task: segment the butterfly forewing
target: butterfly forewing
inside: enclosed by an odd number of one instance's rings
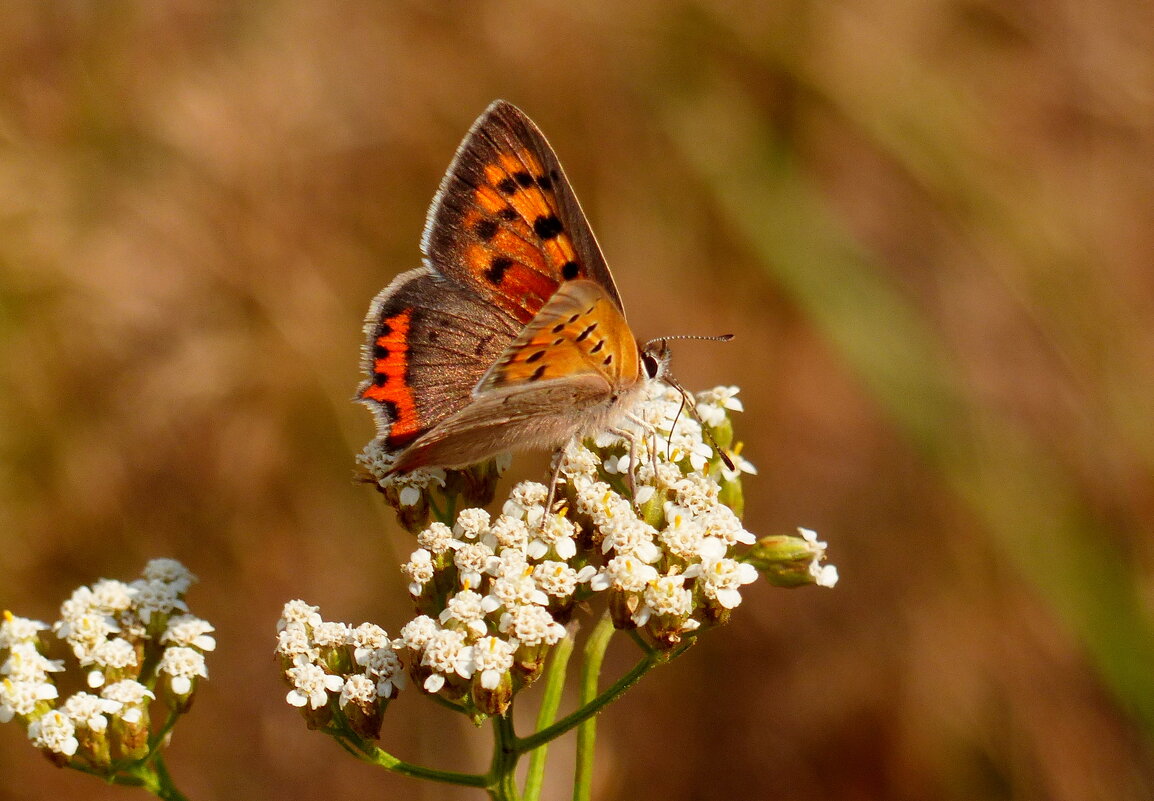
[[[475,393],[479,395],[492,390],[584,375],[596,375],[605,380],[606,396],[632,386],[639,378],[639,352],[633,336],[620,310],[599,284],[584,279],[564,283],[537,315],[500,357],[480,382]]]
[[[460,146],[430,209],[422,245],[432,267],[452,280],[474,289],[482,297],[522,324],[529,323],[564,281],[587,278],[601,285],[619,310],[622,305],[605,261],[554,152],[541,132],[519,109],[503,101],[495,101],[477,121]]]

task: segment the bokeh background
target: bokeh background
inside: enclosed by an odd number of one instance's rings
[[[1154,6],[1131,0],[921,0],[382,2],[61,1],[5,3],[0,47],[0,607],[49,621],[70,589],[103,576],[132,579],[149,557],[176,556],[200,576],[191,607],[217,624],[219,644],[195,710],[179,726],[168,758],[178,785],[194,799],[479,798],[359,765],[288,709],[270,651],[282,601],[303,596],[332,618],[396,628],[410,613],[397,563],[412,547],[373,491],[352,481],[353,457],[374,432],[367,412],[354,404],[363,312],[394,274],[416,265],[424,211],[462,134],[493,97],[520,104],[550,136],[599,235],[638,335],[736,332],[733,344],[682,343],[675,372],[689,388],[738,383],[747,406],[738,430],[761,474],[747,482],[747,527],[760,535],[813,526],[828,542],[843,579],[835,591],[750,588],[733,623],[649,678],[601,717],[597,799],[1138,799],[1154,797]],[[403,757],[461,770],[483,767],[490,742],[411,693],[390,708],[382,745]],[[137,793],[49,767],[11,724],[0,728],[0,799],[128,798]],[[557,748],[552,798],[566,798],[567,749]],[[519,457],[517,475],[541,475],[544,456]],[[623,642],[609,670],[632,662]]]

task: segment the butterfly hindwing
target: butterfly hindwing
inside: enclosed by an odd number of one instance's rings
[[[422,267],[400,275],[375,298],[365,322],[366,343],[362,359],[367,376],[356,396],[373,410],[380,434],[390,451],[403,448],[470,401],[472,390],[496,358],[514,341],[520,329],[509,317],[488,304],[482,303],[473,293]]]
[[[473,289],[480,296],[522,324],[529,323],[562,282],[585,278],[600,284],[619,310],[622,305],[605,260],[558,160],[543,134],[519,109],[503,101],[496,101],[483,113],[462,142],[430,209],[422,245],[430,264],[449,279]]]
[[[602,417],[597,410],[604,409],[610,395],[604,381],[596,375],[586,374],[562,379],[509,387],[484,393],[444,420],[398,455],[392,469],[402,472],[426,465],[460,467],[478,462],[505,451],[554,447],[580,431],[595,427]]]

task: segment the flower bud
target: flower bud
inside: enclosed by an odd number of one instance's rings
[[[120,703],[121,708],[112,718],[108,726],[110,748],[113,760],[138,761],[149,754],[148,741],[150,726],[149,702],[155,699],[154,693],[138,682],[126,680],[105,687],[102,692],[102,697]]]
[[[149,754],[148,739],[150,728],[150,718],[147,704],[133,708],[131,715],[114,717],[108,728],[111,755],[115,760],[138,761]]]
[[[786,535],[770,536],[760,539],[748,552],[745,561],[754,566],[772,585],[784,587],[795,587],[811,584],[832,588],[837,581],[837,572],[834,566],[821,564],[825,557],[826,544],[817,540],[816,533],[809,529],[799,528],[800,536]]]
[[[723,478],[720,481],[720,487],[718,498],[720,503],[730,508],[739,518],[743,514],[744,506],[744,497],[742,483],[739,475],[736,479],[730,480]]]
[[[638,593],[615,589],[609,591],[608,608],[615,627],[620,630],[628,630],[637,628],[633,618],[636,611],[640,608],[641,598]]]
[[[481,673],[476,674],[472,681],[471,693],[473,704],[479,712],[488,715],[498,715],[503,714],[512,701],[513,691],[512,677],[510,671],[504,671],[495,686],[491,688],[485,688]]]
[[[368,739],[378,739],[382,727],[384,711],[389,699],[378,697],[376,683],[365,674],[356,674],[347,678],[343,687],[339,704],[349,726],[358,736]]]
[[[421,493],[418,500],[411,505],[400,505],[390,502],[396,508],[398,523],[411,534],[415,534],[427,526],[430,520],[431,507],[426,493]]]
[[[523,685],[529,685],[537,679],[543,670],[551,648],[543,642],[531,646],[523,644],[519,646],[514,655],[514,663],[513,668]]]
[[[77,728],[76,735],[79,745],[76,756],[78,760],[84,762],[88,767],[100,770],[105,770],[111,765],[111,750],[107,730],[97,731],[85,728]]]

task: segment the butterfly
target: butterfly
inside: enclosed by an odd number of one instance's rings
[[[610,428],[622,420],[648,380],[664,377],[670,356],[664,339],[640,347],[630,328],[613,277],[555,153],[537,126],[513,104],[497,99],[477,119],[458,148],[429,209],[422,241],[423,265],[398,276],[373,301],[365,321],[364,379],[356,398],[372,410],[385,452],[395,456],[390,472],[402,473],[424,466],[463,467],[511,450],[555,448],[575,436],[587,436]]]

